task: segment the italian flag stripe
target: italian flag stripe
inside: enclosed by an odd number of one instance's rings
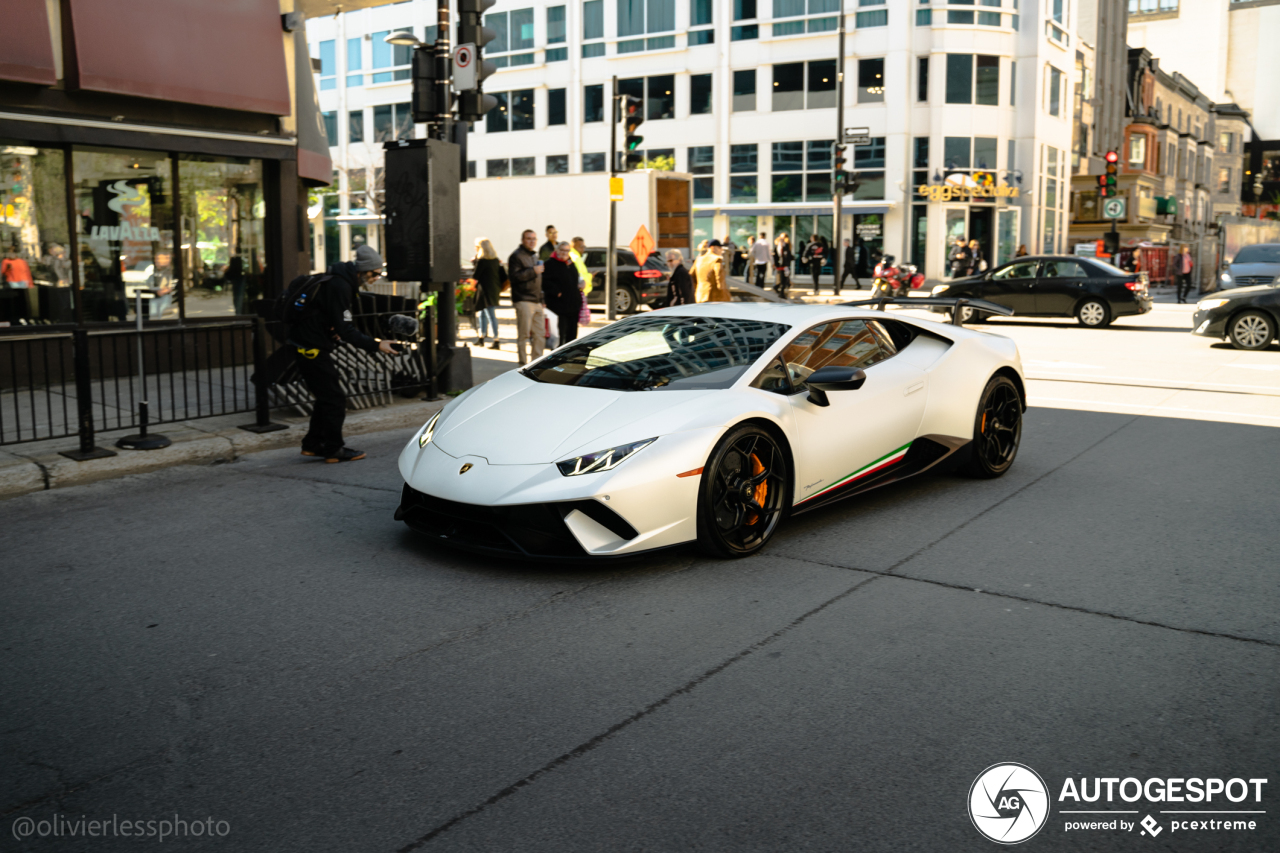
[[[906,454],[912,443],[908,443],[864,467],[846,476],[827,488],[805,499],[801,503],[811,500],[856,480],[877,472],[897,462]]]

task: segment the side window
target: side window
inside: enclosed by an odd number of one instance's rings
[[[604,250],[588,250],[585,257],[585,264],[589,267],[602,267],[606,266],[606,258]]]
[[[884,359],[897,354],[898,348],[891,333],[881,321],[870,321],[866,324],[874,333],[884,353]]]
[[[1031,261],[1029,262],[1019,262],[1011,264],[995,272],[992,277],[996,280],[1031,278],[1035,277],[1037,262]]]
[[[1082,270],[1079,263],[1069,260],[1047,260],[1041,277],[1048,278],[1078,278],[1087,277],[1087,273]]]
[[[637,266],[635,256],[628,252],[618,251],[616,262],[619,267],[628,266]]]
[[[792,384],[796,390],[802,390],[807,377],[815,371],[825,366],[845,366],[863,368],[888,358],[893,352],[886,349],[867,323],[861,320],[847,320],[817,326],[801,334],[784,350],[782,357]]]
[[[786,371],[782,361],[775,356],[750,386],[775,393],[788,394],[793,390],[788,380]]]

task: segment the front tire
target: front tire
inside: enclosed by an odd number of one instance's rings
[[[1276,336],[1275,325],[1268,316],[1258,311],[1248,311],[1231,320],[1228,337],[1234,348],[1245,350],[1265,350]]]
[[[698,542],[700,549],[709,555],[726,558],[746,557],[758,552],[770,539],[789,506],[791,476],[789,459],[776,438],[761,427],[748,424],[730,430],[714,448],[703,471],[698,497],[697,518]]]
[[[989,479],[1002,476],[1012,465],[1020,444],[1023,410],[1021,397],[1015,385],[1006,375],[996,375],[989,381],[980,398],[975,418],[974,437],[960,466],[961,472],[971,477]]]
[[[1076,317],[1081,325],[1091,328],[1101,328],[1107,326],[1111,321],[1111,313],[1107,304],[1095,299],[1090,299],[1083,303],[1077,308]]]

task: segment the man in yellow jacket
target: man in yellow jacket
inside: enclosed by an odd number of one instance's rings
[[[719,240],[713,239],[708,242],[706,252],[699,257],[694,265],[693,272],[696,289],[696,301],[700,303],[707,302],[727,302],[731,300],[727,282],[725,263],[722,256],[723,246]]]

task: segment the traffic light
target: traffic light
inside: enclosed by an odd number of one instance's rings
[[[855,191],[857,187],[857,182],[853,174],[846,170],[847,158],[845,145],[834,145],[832,153],[832,194],[846,195]]]
[[[483,58],[483,46],[496,39],[496,32],[482,25],[482,15],[495,4],[497,0],[458,0],[457,8],[459,16],[456,45],[474,45],[475,87],[460,91],[458,101],[459,120],[469,122],[479,121],[486,113],[497,105],[497,98],[483,93],[483,81],[496,71],[496,64]]]
[[[414,123],[432,123],[437,121],[440,111],[435,61],[430,49],[414,48],[412,55],[412,109]]]
[[[643,160],[643,155],[638,149],[645,139],[637,134],[637,130],[644,120],[642,99],[631,95],[621,95],[619,104],[621,116],[625,132],[623,171],[629,171],[637,167]]]
[[[1100,197],[1113,197],[1118,195],[1117,177],[1119,156],[1117,151],[1111,150],[1106,153],[1105,158],[1106,165],[1105,174],[1098,177],[1099,192]]]

